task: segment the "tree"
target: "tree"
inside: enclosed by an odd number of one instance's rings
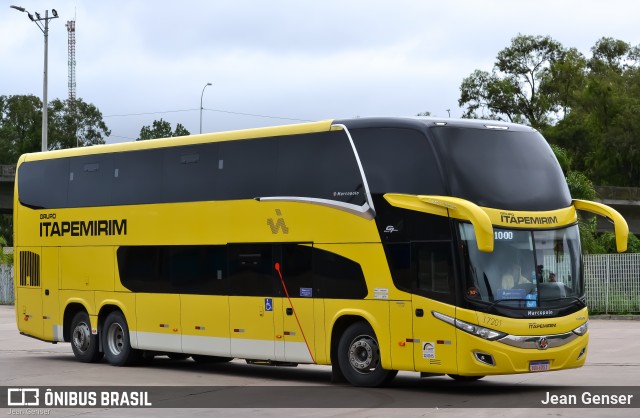
[[[476,69],[469,77],[464,79],[460,87],[461,93],[458,105],[467,107],[462,117],[475,118],[480,116],[526,124],[538,129],[550,123],[550,113],[557,111],[557,102],[549,99],[553,98],[545,93],[545,84],[549,79],[550,67],[566,53],[561,44],[549,37],[520,35],[512,39],[511,45],[499,52],[492,73]],[[478,116],[478,110],[483,113]]]
[[[582,62],[574,60],[575,68],[573,73],[580,73],[579,66],[583,66],[583,74],[579,82],[575,82],[566,100],[567,110],[564,117],[556,125],[545,128],[543,133],[550,141],[558,144],[569,150],[574,156],[576,169],[583,171],[597,184],[636,187],[640,186],[640,64],[639,55],[640,47],[634,47],[624,42],[610,38],[601,38],[592,49],[592,57]],[[555,81],[556,86],[562,83]]]
[[[154,120],[151,126],[143,126],[140,131],[139,138],[136,139],[137,141],[161,138],[165,138],[190,135],[190,133],[182,124],[178,123],[174,132],[171,129],[171,125],[168,121],[164,121],[161,117],[160,121]]]
[[[48,147],[50,150],[76,147],[96,145],[105,143],[104,137],[108,137],[111,133],[102,118],[102,114],[93,104],[87,103],[80,99],[62,101],[58,99],[54,99],[49,106],[49,134]]]
[[[14,96],[0,96],[0,164],[15,164],[22,153],[39,151],[41,147],[42,111],[42,102],[36,96],[30,95],[26,96],[20,95]]]
[[[15,164],[20,156],[25,153],[41,151],[42,121],[42,102],[35,95],[18,95],[14,96],[0,96],[0,164]],[[48,104],[48,150],[100,144],[104,144],[104,136],[109,136],[110,132],[102,119],[101,113],[94,105],[85,103],[82,99],[77,99],[72,102],[55,99]]]

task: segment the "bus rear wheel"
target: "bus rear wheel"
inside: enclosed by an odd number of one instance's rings
[[[92,334],[89,316],[86,312],[82,311],[77,313],[76,313],[72,320],[71,327],[71,344],[74,355],[80,362],[90,363],[97,362],[102,359],[103,355],[98,346],[98,335]]]
[[[386,370],[382,368],[381,361],[380,351],[377,339],[373,330],[369,324],[365,322],[356,322],[348,327],[342,335],[339,341],[337,358],[340,369],[348,382],[355,386],[374,387],[383,385],[391,381],[398,372],[394,370]]]
[[[102,338],[104,353],[107,360],[112,366],[129,366],[138,362],[141,357],[141,352],[132,348],[130,344],[130,337],[127,323],[123,314],[117,310],[108,315],[104,323],[102,331]]]

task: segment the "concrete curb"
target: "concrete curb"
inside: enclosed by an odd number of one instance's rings
[[[621,315],[609,314],[607,315],[589,315],[590,320],[591,319],[613,320],[640,320],[640,315]]]

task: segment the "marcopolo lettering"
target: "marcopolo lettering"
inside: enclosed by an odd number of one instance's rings
[[[49,237],[60,236],[58,237],[70,236],[74,237],[79,236],[96,236],[127,235],[127,219],[118,220],[114,219],[112,220],[98,220],[80,221],[40,222],[40,237]]]

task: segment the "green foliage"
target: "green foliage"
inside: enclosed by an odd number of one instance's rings
[[[5,253],[4,248],[7,247],[7,243],[6,239],[2,236],[0,236],[0,264],[12,264],[13,262],[13,254],[9,254]]]
[[[566,48],[549,37],[520,35],[512,39],[511,44],[497,54],[496,61],[491,72],[478,69],[462,81],[459,105],[465,108],[463,117],[472,118],[480,117],[524,123],[540,130],[549,141],[566,149],[571,158],[573,170],[584,172],[595,184],[634,187],[640,187],[640,46],[633,46],[621,40],[603,37],[591,48],[591,57],[586,57],[574,48]]]
[[[41,147],[42,113],[42,102],[35,96],[30,95],[26,96],[0,96],[0,164],[15,164],[22,153],[39,151]]]
[[[42,103],[39,98],[31,95],[18,95],[14,96],[0,96],[0,164],[15,164],[22,153],[37,152],[41,150],[42,125]],[[48,104],[48,149],[57,149],[100,144],[104,143],[104,137],[110,136],[110,132],[102,119],[102,115],[94,105],[85,103],[82,99],[77,99],[72,102],[55,99]]]
[[[110,132],[102,118],[102,114],[93,104],[87,103],[80,99],[62,101],[58,99],[54,99],[49,105],[49,120],[48,149],[61,149],[82,146],[88,146],[101,144],[105,143],[104,137],[108,137]]]
[[[492,73],[476,69],[469,77],[464,79],[460,87],[461,93],[458,105],[467,107],[462,117],[471,118],[481,117],[527,124],[533,127],[540,128],[549,125],[551,115],[556,109],[556,104],[545,92],[549,90],[544,86],[550,81],[549,73],[552,66],[565,52],[558,42],[549,37],[520,35],[512,39],[511,45],[498,53]]]
[[[615,234],[612,232],[607,232],[597,237],[598,244],[602,249],[604,253],[617,253]],[[631,253],[640,253],[640,239],[635,235],[630,233],[627,241],[628,247],[626,252]]]
[[[578,171],[569,171],[567,177],[567,181],[572,198],[578,199],[591,200],[595,200],[597,196],[594,186],[590,179],[583,173]]]
[[[171,125],[168,121],[164,121],[161,117],[160,121],[154,120],[151,126],[142,126],[138,139],[137,137],[136,141],[162,138],[166,138],[189,135],[190,133],[182,124],[178,123],[174,132],[173,130],[172,132]]]
[[[562,169],[565,174],[569,171],[571,167],[572,159],[568,151],[560,146],[551,143],[552,152],[553,151]]]

